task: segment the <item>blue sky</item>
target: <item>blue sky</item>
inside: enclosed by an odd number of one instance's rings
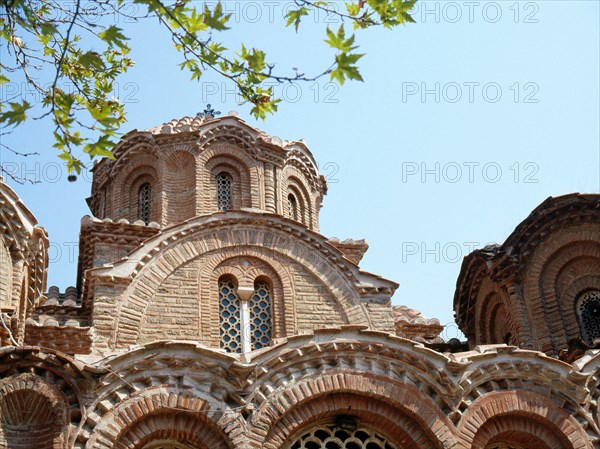
[[[224,113],[235,109],[245,121],[283,139],[305,139],[330,184],[321,214],[321,233],[330,237],[368,239],[370,246],[361,267],[401,283],[392,301],[416,308],[444,323],[453,323],[452,300],[461,260],[472,248],[503,240],[545,198],[573,192],[600,192],[599,91],[599,2],[593,1],[426,2],[417,4],[416,23],[390,31],[376,29],[358,33],[365,83],[353,82],[340,87],[325,79],[296,86],[276,86],[276,92],[285,97],[279,112],[262,123],[250,118],[248,105],[237,105],[233,86],[209,72],[198,84],[176,66],[181,61],[165,33],[153,22],[120,24],[131,38],[136,66],[120,82],[118,96],[126,103],[129,121],[122,130],[146,129],[176,117],[198,113],[208,102]],[[50,127],[36,121],[2,139],[4,143],[39,152],[41,156],[22,159],[3,151],[0,160],[17,172],[45,181],[35,185],[12,185],[51,236],[52,245],[49,285],[69,286],[75,283],[80,217],[89,213],[85,201],[90,191],[89,175],[70,184],[53,152]],[[289,2],[225,2],[235,27],[221,36],[227,43],[262,48],[282,72],[296,67],[309,74],[322,70],[333,56],[322,42],[326,24],[336,28],[340,22],[323,14],[309,16],[296,36],[292,29],[283,29],[281,16]],[[31,96],[18,83],[7,87]],[[445,336],[454,336],[451,326]]]

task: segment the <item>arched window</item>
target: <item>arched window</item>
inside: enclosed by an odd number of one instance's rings
[[[250,302],[251,346],[252,350],[263,348],[269,345],[272,337],[272,301],[269,284],[264,281],[256,281],[253,295]]]
[[[151,218],[152,198],[152,191],[150,183],[144,183],[139,187],[138,194],[138,219],[143,220],[145,224],[149,224]]]
[[[241,308],[239,299],[235,291],[235,286],[232,280],[227,277],[223,277],[219,282],[219,305],[220,327],[220,346],[230,352],[240,353],[242,348],[241,335],[241,325],[240,320]]]
[[[290,218],[297,221],[299,216],[298,211],[298,203],[295,196],[291,193],[288,196],[288,214],[289,218]]]
[[[233,181],[232,177],[229,173],[225,172],[220,172],[216,177],[217,201],[218,211],[226,211],[232,209],[233,202],[232,195],[233,185]]]
[[[370,429],[360,426],[353,428],[340,427],[335,424],[314,426],[313,428],[298,438],[289,446],[286,447],[289,449],[342,449],[346,448],[361,449],[397,449],[397,446],[378,433]]]
[[[595,339],[600,339],[600,291],[596,290],[591,290],[580,295],[576,303],[576,311],[582,340],[591,345]]]

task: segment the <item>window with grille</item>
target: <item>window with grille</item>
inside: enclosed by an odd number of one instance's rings
[[[229,352],[233,352],[240,353],[242,349],[241,338],[241,324],[240,320],[241,310],[240,302],[235,291],[235,286],[231,279],[227,278],[223,278],[219,283],[219,304],[220,326],[220,346]]]
[[[233,203],[232,195],[233,181],[232,177],[229,173],[223,172],[216,176],[217,200],[218,211],[226,211],[232,209]]]
[[[142,220],[145,224],[149,224],[151,218],[152,196],[151,186],[150,183],[143,183],[140,187],[138,193],[138,219]]]
[[[298,204],[296,198],[291,192],[288,196],[288,214],[289,218],[290,218],[297,221],[299,217],[298,210]]]
[[[363,427],[359,427],[354,430],[345,430],[338,427],[334,424],[314,427],[296,440],[288,449],[344,449],[348,448],[357,449],[398,449],[398,447],[392,443],[383,436],[372,430]]]
[[[252,350],[263,348],[270,344],[272,333],[271,315],[272,303],[270,289],[268,284],[263,281],[257,281],[255,285],[254,293],[250,301],[250,312],[251,346]]]
[[[576,311],[582,340],[591,345],[596,339],[600,339],[600,291],[595,290],[585,292],[579,296],[576,305]]]
[[[236,292],[236,286],[230,277],[224,277],[219,282],[219,303],[220,347],[229,352],[239,353],[251,350],[260,349],[269,345],[272,337],[272,325],[271,321],[272,311],[272,298],[269,284],[264,281],[256,281],[252,297],[247,301],[241,301]],[[243,329],[250,330],[245,335]],[[242,341],[243,337],[249,340]]]

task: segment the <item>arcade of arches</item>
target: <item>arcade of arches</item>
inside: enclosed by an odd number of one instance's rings
[[[255,129],[235,115],[184,117],[151,129],[127,133],[114,149],[115,159],[103,159],[95,165],[89,206],[92,213],[81,221],[78,268],[73,285],[64,291],[46,285],[49,242],[47,233],[10,187],[0,183],[0,449],[594,449],[600,444],[600,194],[571,194],[544,200],[501,245],[489,245],[466,256],[462,264],[453,299],[456,322],[467,339],[444,341],[440,322],[406,306],[391,305],[398,283],[361,270],[360,262],[369,245],[363,240],[328,238],[319,233],[319,213],[328,186],[304,141],[287,141]]]

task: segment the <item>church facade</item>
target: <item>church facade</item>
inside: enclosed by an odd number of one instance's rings
[[[490,449],[592,449],[600,446],[600,195],[572,194],[546,200],[521,223],[502,245],[487,246],[468,255],[463,262],[454,298],[455,319],[468,341],[443,341],[440,323],[404,306],[392,306],[391,298],[399,284],[359,269],[359,262],[368,248],[366,241],[329,239],[319,233],[319,212],[328,185],[303,141],[286,141],[253,128],[235,115],[186,117],[149,130],[128,132],[114,150],[115,158],[102,160],[94,166],[89,216],[82,218],[76,285],[62,292],[46,285],[49,240],[47,233],[10,187],[0,184],[0,448],[13,449]]]

